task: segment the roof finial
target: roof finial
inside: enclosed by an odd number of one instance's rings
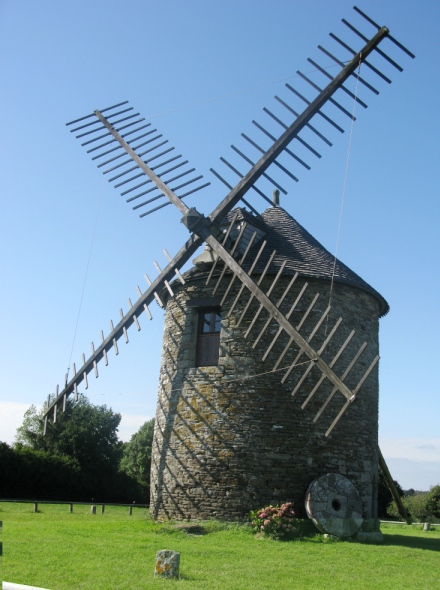
[[[279,199],[280,191],[276,189],[274,189],[272,194],[272,198],[273,206],[275,207],[279,206]]]

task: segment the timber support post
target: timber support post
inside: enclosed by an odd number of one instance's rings
[[[395,502],[400,515],[406,522],[407,524],[411,524],[412,521],[403,504],[401,498],[390,473],[380,449],[379,447],[378,449],[379,465],[388,486]]]

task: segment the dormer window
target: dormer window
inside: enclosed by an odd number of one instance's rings
[[[221,319],[221,311],[219,307],[213,308],[200,308],[198,318],[198,335],[197,340],[196,363],[196,367],[209,366],[217,366],[219,358],[220,339]]]

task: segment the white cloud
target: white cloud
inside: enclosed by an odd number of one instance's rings
[[[15,438],[17,428],[22,426],[24,414],[31,404],[8,402],[0,402],[0,441],[12,444]]]
[[[428,491],[432,486],[440,484],[440,462],[423,461],[419,462],[401,458],[386,459],[387,465],[392,475],[393,479],[397,481],[403,489],[414,489],[420,491]]]
[[[383,455],[387,458],[404,458],[415,461],[435,461],[440,462],[440,438],[402,438],[380,437],[380,445]]]
[[[418,490],[427,491],[431,486],[440,484],[440,438],[395,438],[385,437],[380,439],[380,447],[392,475],[393,479],[397,480],[404,490],[412,488]]]
[[[143,424],[147,421],[151,419],[151,416],[133,414],[129,414],[121,413],[121,422],[119,426],[118,433],[119,439],[125,442],[129,441],[132,435],[136,433]]]

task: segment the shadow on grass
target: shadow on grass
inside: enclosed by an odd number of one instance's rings
[[[390,545],[401,546],[415,549],[419,549],[435,551],[440,552],[440,538],[435,538],[415,537],[404,535],[396,535],[385,533],[385,545]]]

